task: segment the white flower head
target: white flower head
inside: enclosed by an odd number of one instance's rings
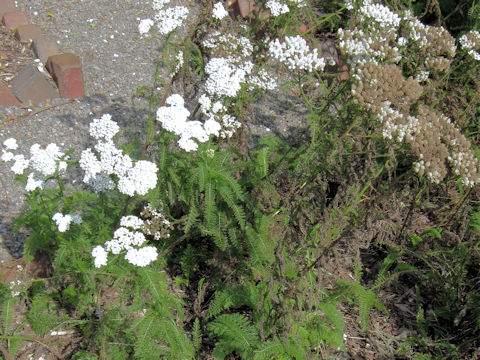
[[[318,58],[318,51],[315,47],[312,52],[304,39],[298,35],[296,36],[288,36],[285,38],[285,42],[282,43],[277,39],[269,43],[269,54],[283,63],[291,70],[295,70],[299,69],[311,72],[315,69],[323,70],[326,64],[325,58]]]
[[[125,176],[120,177],[117,186],[120,192],[127,195],[132,196],[136,193],[140,195],[145,195],[150,190],[156,187],[157,181],[157,173],[158,169],[155,163],[145,160],[141,160],[136,162],[134,166],[127,172]]]
[[[102,246],[96,246],[92,251],[92,255],[94,258],[94,265],[96,268],[100,268],[102,266],[106,266],[107,264],[107,260],[108,254]]]
[[[266,7],[271,10],[271,14],[276,17],[283,14],[287,13],[290,11],[289,6],[277,0],[268,0],[266,3]]]
[[[171,8],[163,9],[155,15],[155,20],[157,23],[158,28],[160,33],[164,35],[169,33],[182,25],[184,21],[187,17],[189,10],[184,6],[176,6]]]
[[[28,175],[28,176],[25,188],[26,191],[30,192],[36,190],[37,188],[42,189],[44,181],[43,178],[40,178],[36,177],[34,172],[33,172]]]
[[[1,160],[5,162],[8,162],[14,159],[14,154],[10,152],[6,151],[4,151],[1,157]]]
[[[144,35],[149,32],[154,23],[152,19],[144,19],[140,21],[138,28],[141,35]]]
[[[227,16],[228,16],[228,12],[225,9],[221,2],[219,2],[214,5],[212,16],[214,18],[220,20]]]
[[[15,150],[19,147],[18,146],[16,139],[12,138],[11,138],[4,140],[3,145],[7,148],[5,149],[11,150]]]
[[[181,137],[178,142],[179,147],[186,151],[187,152],[195,151],[198,149],[198,145],[192,138],[186,137]]]
[[[205,84],[206,92],[211,95],[231,97],[235,97],[241,88],[241,84],[245,83],[246,71],[236,66],[227,58],[211,58],[205,66],[205,72],[208,76],[207,80]]]
[[[54,174],[57,168],[57,163],[60,159],[63,154],[55,143],[50,143],[45,149],[41,149],[39,144],[34,144],[30,149],[31,157],[29,161],[29,167],[45,176],[49,176]]]
[[[90,135],[97,140],[110,140],[119,132],[119,127],[116,122],[111,120],[111,114],[105,114],[99,119],[95,119],[90,123],[89,132]]]
[[[64,232],[67,230],[69,230],[70,224],[73,220],[76,223],[81,223],[81,219],[77,216],[73,216],[69,214],[64,215],[60,213],[57,213],[53,215],[52,220],[54,220],[58,228],[59,233],[60,232]]]
[[[144,267],[148,265],[157,259],[158,255],[156,247],[151,246],[145,246],[145,247],[138,249],[133,248],[128,250],[125,256],[126,260],[133,265],[137,266]]]
[[[29,160],[25,159],[24,155],[20,154],[21,155],[16,155],[12,158],[15,162],[11,169],[15,174],[23,174],[26,168],[28,168],[29,162]]]
[[[141,230],[143,227],[143,220],[137,217],[138,216],[129,215],[127,216],[123,216],[120,220],[120,225],[124,227],[131,228],[135,230]]]

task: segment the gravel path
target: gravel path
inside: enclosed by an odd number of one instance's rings
[[[58,39],[60,52],[71,52],[80,57],[82,64],[86,97],[66,104],[64,100],[55,100],[52,104],[62,104],[36,114],[25,117],[18,117],[26,109],[12,108],[0,110],[0,143],[11,137],[16,138],[20,148],[15,153],[29,154],[29,147],[35,143],[44,145],[54,142],[64,150],[75,148],[78,152],[89,144],[88,125],[92,119],[109,112],[121,127],[131,125],[144,127],[148,106],[146,101],[138,98],[132,101],[131,97],[139,86],[148,86],[152,84],[156,61],[162,42],[161,38],[148,41],[139,35],[138,26],[140,19],[151,18],[153,9],[150,0],[18,0],[17,7],[29,14],[32,22],[40,25],[45,35]],[[13,180],[14,175],[9,169],[10,165],[0,161],[0,230],[3,246],[0,246],[0,261],[5,260],[11,256],[21,257],[23,242],[22,236],[14,235],[11,228],[12,221],[22,208],[24,199],[22,187]],[[190,6],[190,12],[186,27],[195,17],[197,6],[184,0],[180,0],[171,4]],[[7,118],[17,118],[8,122]],[[31,110],[40,110],[40,106]]]

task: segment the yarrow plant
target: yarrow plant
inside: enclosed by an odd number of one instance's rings
[[[141,20],[137,28],[141,35],[157,33],[166,37],[152,87],[139,89],[137,95],[150,101],[145,133],[126,144],[120,143],[120,127],[108,113],[91,120],[88,131],[94,143],[78,152],[64,151],[54,144],[31,146],[29,156],[19,154],[19,145],[13,137],[3,141],[1,159],[24,182],[29,209],[13,224],[18,229],[27,228],[24,261],[51,262],[44,271],[50,288],[45,290],[40,279],[19,289],[15,282],[0,295],[3,313],[13,297],[25,296],[26,320],[37,333],[56,335],[69,325],[85,338],[74,358],[156,358],[191,359],[208,357],[253,359],[334,357],[356,339],[347,333],[352,326],[368,334],[368,316],[373,307],[388,314],[377,296],[382,281],[403,280],[396,271],[414,271],[403,262],[402,247],[419,240],[411,235],[431,225],[436,193],[455,193],[449,201],[460,206],[471,192],[462,189],[480,183],[480,172],[475,148],[457,124],[439,110],[443,98],[435,93],[434,85],[456,80],[458,59],[455,39],[444,29],[423,24],[408,10],[395,10],[375,0],[324,3],[326,9],[337,6],[337,12],[318,15],[317,2],[289,0],[248,1],[254,14],[247,19],[227,17],[233,2],[217,1],[188,4],[202,7],[185,31],[177,31],[189,15],[187,6],[175,6],[171,0],[153,0],[154,17]],[[310,121],[310,139],[296,147],[272,135],[258,139],[255,118],[267,126],[285,113],[275,114],[275,106],[294,115],[296,121]],[[395,253],[384,260],[373,288],[366,286],[361,275],[362,252],[375,242],[387,247],[385,239],[394,239]],[[479,34],[471,30],[458,39],[463,61],[474,70]],[[443,187],[428,194],[429,212],[419,222],[410,215],[421,211],[422,194],[433,183]],[[452,234],[455,213],[442,206],[440,226]],[[341,311],[358,302],[360,325],[345,321]],[[1,353],[13,337],[10,325],[2,324]],[[324,41],[315,36],[330,27],[338,39]],[[465,243],[476,226],[461,220]],[[309,31],[298,31],[291,20],[309,22]],[[253,102],[264,95],[268,117]],[[135,120],[122,134],[141,127]],[[385,220],[391,212],[395,215],[385,232]],[[278,87],[280,78],[290,78],[289,82]],[[68,176],[80,176],[81,181],[69,181]],[[402,196],[412,207],[396,201]],[[432,231],[440,243],[443,235]],[[285,89],[294,82],[299,88]],[[282,71],[278,79],[272,69]],[[339,265],[345,270],[335,274]]]
[[[357,26],[352,30],[338,29],[340,49],[352,66],[352,76],[356,80],[352,87],[352,92],[355,102],[372,111],[380,121],[383,127],[382,134],[385,139],[408,144],[419,159],[414,164],[414,170],[421,175],[425,175],[433,182],[438,183],[446,177],[449,165],[456,175],[460,175],[465,185],[471,187],[480,181],[478,161],[475,156],[468,141],[444,115],[436,113],[424,105],[420,105],[418,115],[411,114],[410,107],[419,101],[423,89],[420,83],[426,81],[432,73],[444,72],[448,70],[456,52],[455,39],[443,28],[436,28],[422,24],[410,11],[405,11],[400,15],[393,12],[388,7],[365,0],[359,8],[359,17]],[[399,67],[395,65],[401,61],[411,48],[417,48],[417,58],[423,59],[418,64],[415,77],[404,78]]]

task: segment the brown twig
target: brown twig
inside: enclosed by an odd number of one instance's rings
[[[75,101],[75,99],[70,99],[66,101],[58,104],[46,105],[41,108],[41,109],[31,112],[33,111],[28,111],[20,115],[13,118],[7,118],[8,123],[9,122],[26,118],[29,116],[38,114],[45,111],[59,106],[64,105],[71,103]]]
[[[166,255],[169,251],[180,243],[184,240],[186,239],[189,234],[188,233],[181,236],[181,237],[176,240],[166,248],[163,252],[159,254],[159,257],[162,257]]]

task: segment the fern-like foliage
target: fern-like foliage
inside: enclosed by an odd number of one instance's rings
[[[476,1],[474,1],[471,7],[468,12],[468,15],[470,20],[472,24],[472,28],[475,30],[479,30],[480,28],[480,2]]]
[[[197,353],[200,349],[202,342],[202,332],[200,326],[200,322],[199,318],[195,318],[194,324],[192,332],[193,344],[195,350]]]
[[[215,317],[231,307],[246,306],[254,310],[255,308],[260,296],[260,290],[252,283],[248,282],[241,285],[228,286],[224,289],[216,291],[215,296],[210,305],[208,314],[205,319],[209,319]]]
[[[166,167],[167,181],[171,186],[166,188],[169,194],[171,189],[174,193],[176,198],[186,204],[185,232],[199,231],[203,235],[211,237],[215,245],[224,252],[230,245],[238,249],[241,245],[235,229],[244,230],[246,226],[245,199],[245,192],[241,185],[233,176],[234,166],[232,166],[234,155],[231,151],[216,151],[210,145],[200,144],[197,156],[189,158],[190,162],[179,156],[169,155],[170,166]]]
[[[261,274],[261,278],[267,278],[271,270],[271,265],[274,263],[275,259],[274,253],[278,240],[270,230],[274,220],[268,216],[263,216],[257,220],[256,229],[255,229],[250,225],[247,226],[246,231],[246,238],[250,256],[251,271]]]
[[[277,337],[262,343],[259,347],[254,353],[254,360],[259,360],[286,359],[290,359],[290,357],[286,351],[284,343]]]
[[[345,298],[353,300],[359,305],[359,311],[360,323],[363,330],[368,329],[369,317],[372,308],[376,308],[381,311],[387,314],[388,312],[384,305],[380,301],[377,296],[372,290],[368,290],[358,282],[351,282],[339,280],[337,282],[341,290],[341,293]]]
[[[219,339],[215,346],[213,353],[216,359],[223,359],[229,354],[235,351],[239,355],[244,359],[250,359],[253,355],[254,351],[258,346],[260,342],[258,331],[251,323],[249,319],[243,315],[236,313],[230,314],[221,315],[212,322],[208,324],[208,329],[212,335]]]
[[[29,324],[37,334],[45,334],[54,329],[62,325],[63,329],[70,319],[70,317],[64,313],[57,311],[55,303],[51,300],[49,295],[45,294],[39,294],[34,297],[29,311],[26,317]]]
[[[343,338],[345,321],[342,315],[335,305],[331,303],[325,302],[317,305],[319,309],[323,312],[325,319],[318,319],[317,325],[319,336],[322,341],[330,346],[335,347],[343,347]]]
[[[182,328],[183,316],[182,301],[168,291],[167,279],[165,273],[161,272],[149,267],[138,269],[138,279],[135,283],[138,296],[136,300],[144,308],[148,309],[127,331],[135,341],[134,350],[135,358],[142,359],[157,359],[161,358],[170,359],[192,359],[195,355],[195,351],[194,346]],[[153,300],[140,300],[147,294]]]
[[[192,359],[195,355],[195,351],[193,345],[182,330],[171,320],[165,317],[161,314],[155,311],[148,311],[144,316],[137,320],[132,329],[135,333],[136,341],[134,349],[136,358],[144,360],[155,360],[160,358],[167,359]]]

